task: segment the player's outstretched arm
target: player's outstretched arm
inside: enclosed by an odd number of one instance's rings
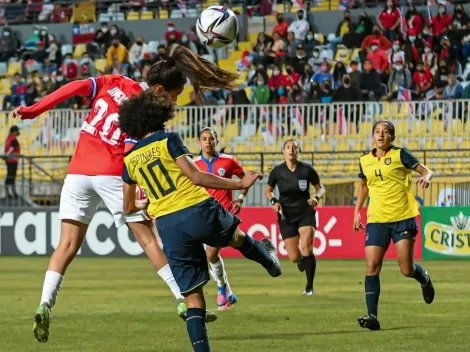
[[[240,180],[235,180],[224,178],[211,174],[200,171],[194,162],[189,156],[185,155],[177,159],[176,163],[186,177],[188,177],[193,184],[202,187],[216,189],[237,190],[251,187],[257,180],[262,178],[262,174],[257,172],[246,172],[245,176]]]
[[[29,119],[33,119],[35,118],[44,112],[53,108],[62,102],[74,96],[92,96],[93,84],[91,80],[87,79],[85,80],[78,80],[67,84],[40,100],[39,102],[29,107],[20,107],[14,110],[12,114],[13,118]]]

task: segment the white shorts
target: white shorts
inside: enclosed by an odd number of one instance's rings
[[[76,175],[66,175],[61,194],[59,213],[59,219],[62,220],[68,219],[78,221],[85,224],[89,224],[102,200],[114,218],[116,227],[119,227],[129,222],[139,222],[149,220],[144,211],[125,216],[123,209],[123,182],[120,176],[98,176]]]

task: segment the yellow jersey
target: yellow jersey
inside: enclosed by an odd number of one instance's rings
[[[360,168],[359,177],[367,179],[370,200],[367,213],[367,223],[387,223],[400,221],[415,217],[419,214],[418,203],[411,191],[412,177],[412,170],[418,166],[420,162],[408,149],[393,146],[386,155],[379,159],[375,154],[375,149],[360,158]]]
[[[179,134],[162,131],[158,131],[153,134],[137,142],[131,150],[126,153],[124,158],[123,181],[129,184],[138,184],[145,192],[149,199],[148,214],[154,219],[190,207],[210,198],[209,194],[204,188],[194,185],[182,172],[175,162],[178,158],[191,155],[188,150],[183,144]]]

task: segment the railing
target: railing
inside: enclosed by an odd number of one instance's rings
[[[180,133],[190,150],[198,150],[198,133],[203,127],[210,126],[217,131],[220,145],[227,145],[231,153],[252,152],[280,152],[285,139],[292,137],[299,139],[303,152],[334,151],[364,151],[372,148],[372,127],[375,120],[386,119],[391,120],[396,126],[396,144],[406,146],[412,150],[447,150],[470,149],[470,100],[447,101],[395,102],[370,102],[319,104],[201,106],[195,107],[177,107],[175,119],[168,122],[167,129]],[[37,119],[25,121],[19,126],[23,129],[21,139],[25,155],[67,155],[72,154],[79,136],[82,124],[89,112],[81,110],[52,110]],[[3,126],[5,136],[8,131],[9,126]]]

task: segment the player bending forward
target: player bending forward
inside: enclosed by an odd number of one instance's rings
[[[173,58],[153,64],[147,75],[147,84],[140,84],[120,75],[103,76],[72,82],[59,89],[31,107],[20,107],[13,112],[13,116],[31,120],[60,103],[74,96],[86,96],[94,99],[91,112],[83,124],[75,152],[70,163],[67,176],[62,189],[59,213],[59,217],[62,221],[60,242],[50,260],[45,277],[40,304],[35,313],[33,331],[38,342],[48,341],[51,310],[56,302],[66,269],[73,260],[85,237],[88,226],[102,200],[113,215],[117,227],[127,224],[162,278],[168,285],[177,299],[182,298],[166,259],[157,241],[155,227],[142,211],[126,216],[123,210],[123,187],[121,178],[123,167],[126,134],[118,128],[119,107],[125,100],[145,89],[168,92],[172,100],[176,100],[177,95],[181,93],[188,77],[198,92],[201,84],[214,88],[230,88],[230,83],[238,77],[220,69],[180,45],[174,50]],[[181,301],[178,305],[178,314],[186,320],[186,305]],[[211,313],[206,316],[208,320],[215,320],[215,315]]]
[[[174,107],[167,94],[147,91],[124,102],[120,111],[119,124],[122,131],[140,140],[130,152],[126,153],[123,175],[124,187],[124,208],[127,214],[139,213],[140,209],[135,206],[136,183],[148,194],[150,203],[148,213],[152,219],[156,219],[165,254],[188,307],[186,325],[194,351],[199,352],[206,352],[210,351],[205,322],[205,303],[203,287],[209,279],[207,259],[203,244],[218,248],[229,246],[237,249],[247,258],[261,264],[273,278],[282,274],[275,248],[267,238],[259,242],[244,234],[239,228],[240,220],[231,214],[209,195],[203,187],[214,189],[248,189],[262,174],[250,172],[241,180],[231,180],[200,171],[190,157],[191,155],[182,142],[178,134],[164,132],[165,123],[174,117]]]

